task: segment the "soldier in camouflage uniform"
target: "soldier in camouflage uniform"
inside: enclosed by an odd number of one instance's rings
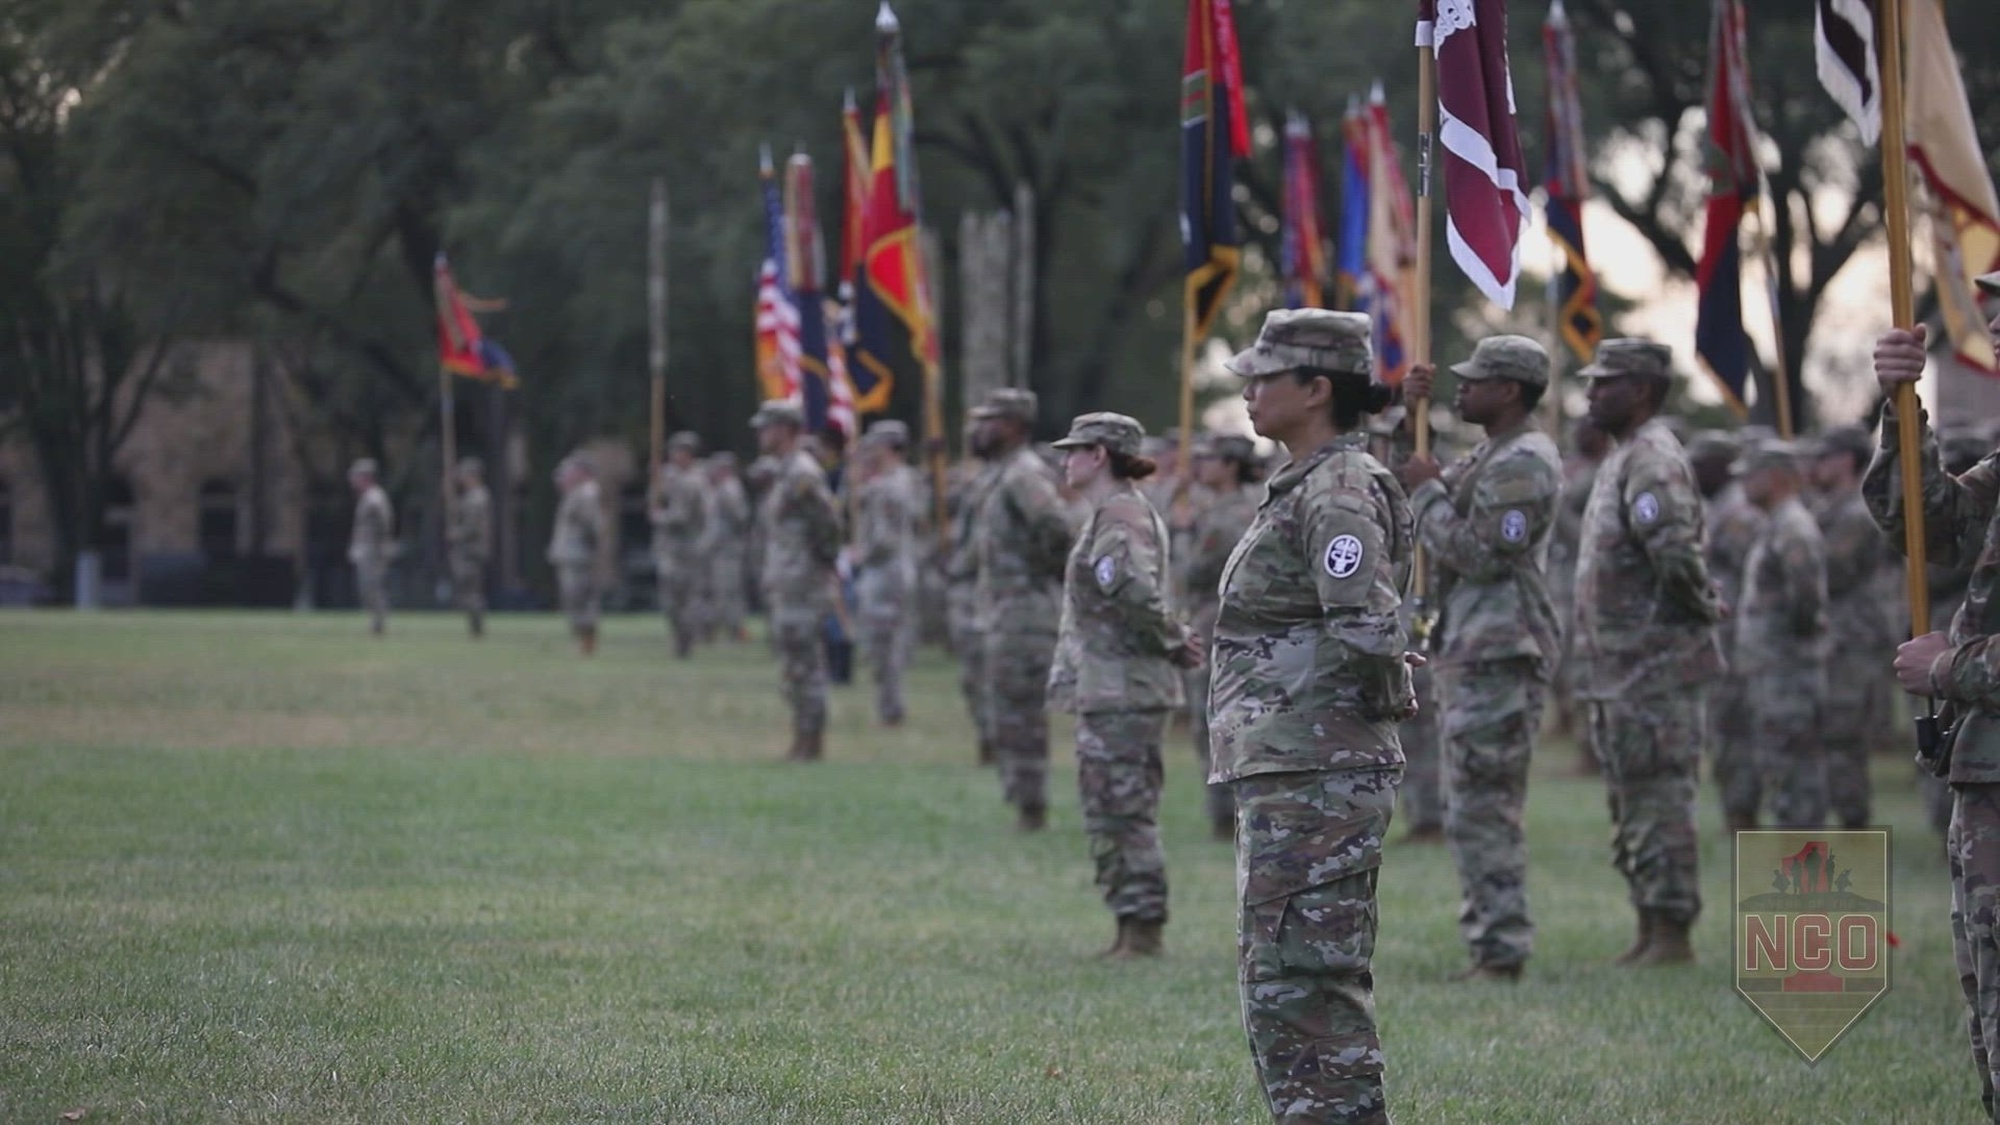
[[[348,474],[349,484],[358,497],[347,556],[355,569],[357,589],[361,605],[369,613],[371,634],[378,637],[385,634],[389,603],[387,588],[387,569],[396,554],[394,511],[390,501],[378,482],[378,469],[375,460],[363,458],[353,463]]]
[[[1565,461],[1565,477],[1546,570],[1552,600],[1563,628],[1562,652],[1554,684],[1558,732],[1573,735],[1578,747],[1577,773],[1593,777],[1600,772],[1595,749],[1590,743],[1588,722],[1578,720],[1581,710],[1576,701],[1573,652],[1574,636],[1574,583],[1582,520],[1599,466],[1609,449],[1609,439],[1586,417],[1579,419],[1573,429],[1573,454]]]
[[[1896,627],[1881,589],[1890,553],[1860,492],[1860,481],[1874,450],[1872,436],[1859,425],[1835,428],[1823,436],[1810,472],[1821,499],[1817,520],[1825,545],[1828,618],[1831,626],[1825,671],[1826,687],[1821,711],[1829,800],[1835,816],[1844,828],[1859,829],[1870,822],[1871,789],[1867,753],[1875,736],[1890,725],[1883,714],[1890,706],[1880,667],[1894,650]]]
[[[748,639],[744,624],[746,613],[746,564],[752,512],[742,483],[737,474],[737,460],[735,454],[725,451],[712,455],[705,468],[708,478],[702,538],[694,553],[708,575],[707,589],[713,605],[708,620],[719,635],[738,642]]]
[[[1213,636],[1219,605],[1219,586],[1225,564],[1236,545],[1255,518],[1263,490],[1254,483],[1256,459],[1253,441],[1240,435],[1218,435],[1197,446],[1191,468],[1207,499],[1193,517],[1188,537],[1188,557],[1183,570],[1188,591],[1191,626],[1205,652]],[[1208,776],[1211,765],[1211,737],[1208,719],[1210,672],[1205,666],[1191,667],[1183,677],[1194,747],[1203,778]],[[1229,786],[1212,782],[1206,786],[1205,807],[1215,838],[1233,841],[1235,833],[1235,812]]]
[[[1751,716],[1755,785],[1769,802],[1775,828],[1812,829],[1823,825],[1828,805],[1827,760],[1820,722],[1825,679],[1827,557],[1819,527],[1799,496],[1804,481],[1798,452],[1787,443],[1763,442],[1746,454],[1739,474],[1747,500],[1765,514],[1761,530],[1748,555],[1733,616],[1735,676],[1743,685]]]
[[[607,521],[593,464],[585,455],[575,452],[559,464],[554,477],[562,495],[546,557],[557,573],[560,605],[583,656],[595,654],[598,642],[598,625],[602,592],[603,554],[608,542]]]
[[[490,554],[492,537],[490,496],[483,482],[483,464],[476,456],[460,459],[455,469],[453,483],[456,490],[448,533],[448,556],[454,600],[459,608],[467,614],[469,633],[476,638],[483,637],[486,608],[486,568]]]
[[[903,678],[912,634],[911,616],[916,594],[916,538],[921,502],[914,477],[903,460],[909,433],[904,423],[892,419],[875,422],[859,444],[858,473],[854,504],[855,526],[852,556],[863,645],[869,656],[876,682],[878,719],[887,726],[900,726],[904,720]]]
[[[941,560],[946,584],[947,618],[951,648],[960,663],[960,689],[977,736],[977,761],[982,765],[993,765],[996,759],[984,704],[984,641],[979,625],[977,588],[978,568],[976,537],[976,518],[991,480],[990,466],[985,458],[970,455],[951,469],[947,487],[947,516],[951,530],[949,545]],[[976,424],[968,420],[966,442],[968,448],[973,446],[971,432]]]
[[[1946,770],[1954,796],[1947,846],[1952,890],[1951,920],[1957,966],[1967,1004],[1969,1035],[1987,1117],[2000,1122],[1994,1087],[2000,1083],[2000,926],[2000,647],[1992,643],[2000,618],[2000,506],[2000,456],[1992,453],[1956,479],[1940,471],[1938,444],[1920,417],[1923,513],[1927,558],[1947,566],[1974,559],[1967,596],[1945,630],[1927,633],[1900,645],[1893,664],[1896,679],[1906,691],[1938,700],[1956,721]],[[1863,494],[1892,548],[1902,550],[1904,537],[1898,422],[1893,400],[1898,385],[1917,382],[1926,366],[1926,330],[1892,330],[1879,339],[1873,357],[1878,384],[1891,401],[1882,416],[1878,450],[1863,483]],[[2000,290],[2000,273],[1978,279],[1990,309]],[[2000,316],[1995,317],[1989,331],[2000,337]]]
[[[1606,340],[1581,373],[1587,379],[1591,418],[1618,444],[1601,467],[1585,515],[1576,585],[1579,698],[1587,703],[1609,796],[1615,866],[1625,879],[1638,917],[1638,937],[1618,963],[1655,964],[1693,960],[1689,931],[1701,907],[1694,808],[1705,715],[1704,691],[1722,665],[1714,631],[1722,610],[1702,553],[1704,526],[1700,497],[1686,456],[1659,414],[1671,384],[1670,350],[1640,338]]]
[[[1397,613],[1410,580],[1414,529],[1400,484],[1366,449],[1363,416],[1388,405],[1388,391],[1371,380],[1370,320],[1361,314],[1302,308],[1269,313],[1255,346],[1231,359],[1257,432],[1282,444],[1293,458],[1272,476],[1258,514],[1225,566],[1211,658],[1212,781],[1231,783],[1238,804],[1239,979],[1246,1029],[1270,1110],[1279,1123],[1385,1123],[1384,1058],[1374,1018],[1372,963],[1377,927],[1376,882],[1402,761],[1396,728],[1415,708],[1406,633]]]
[[[1167,526],[1135,484],[1153,472],[1154,462],[1140,455],[1144,429],[1125,414],[1095,413],[1076,417],[1068,436],[1054,445],[1064,452],[1064,479],[1091,507],[1068,558],[1058,639],[1047,687],[1050,706],[1074,713],[1081,805],[1099,889],[1117,924],[1117,936],[1107,955],[1124,958],[1160,955],[1168,908],[1168,886],[1158,828],[1158,813],[1163,776],[1162,743],[1169,713],[1180,702],[1179,667],[1193,667],[1201,659],[1194,637],[1173,613],[1169,592],[1169,550]]]
[[[1708,569],[1723,605],[1734,608],[1740,599],[1745,563],[1766,522],[1766,514],[1749,500],[1733,469],[1744,447],[1735,435],[1710,429],[1693,435],[1686,452],[1703,498],[1708,537],[1705,553]],[[1726,827],[1730,831],[1756,828],[1760,803],[1759,750],[1748,684],[1741,675],[1722,675],[1710,684],[1707,701],[1708,736],[1712,770],[1720,798]],[[1725,664],[1733,668],[1734,627],[1724,627],[1717,632]]]
[[[827,666],[821,626],[830,609],[841,537],[841,519],[821,467],[801,445],[805,420],[797,403],[778,401],[765,403],[752,418],[761,453],[775,458],[775,474],[761,504],[760,519],[765,529],[761,582],[774,644],[780,659],[784,695],[792,716],[793,740],[787,756],[793,760],[819,760],[823,755],[827,706]]]
[[[650,516],[653,533],[652,544],[659,604],[674,643],[676,657],[689,657],[700,626],[697,617],[705,616],[705,575],[698,547],[706,531],[707,490],[698,461],[700,438],[693,433],[684,431],[673,434],[666,443],[668,462],[662,466]]]
[[[1033,392],[1001,387],[975,410],[977,449],[993,462],[992,476],[975,520],[979,629],[984,639],[982,695],[1006,801],[1017,810],[1019,829],[1037,832],[1046,824],[1047,723],[1046,692],[1058,625],[1062,578],[1074,531],[1051,471],[1028,442],[1038,403]]]
[[[1543,574],[1562,486],[1561,455],[1532,414],[1549,384],[1550,359],[1541,345],[1525,337],[1504,335],[1480,341],[1469,361],[1456,365],[1458,416],[1485,429],[1486,441],[1442,471],[1430,457],[1412,457],[1400,470],[1421,541],[1438,582],[1434,595],[1442,611],[1432,644],[1439,672],[1447,801],[1445,833],[1462,888],[1460,927],[1472,964],[1455,978],[1517,980],[1532,951],[1534,930],[1526,897],[1527,846],[1523,827],[1529,767],[1562,635]],[[1419,364],[1406,377],[1402,392],[1411,401],[1429,401],[1433,374],[1429,364]]]

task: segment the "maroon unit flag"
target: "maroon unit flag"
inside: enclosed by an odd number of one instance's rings
[[[1512,308],[1519,271],[1519,239],[1531,206],[1523,186],[1527,178],[1518,132],[1506,44],[1506,0],[1420,0],[1417,45],[1435,50],[1448,245],[1453,259],[1481,292],[1503,308]]]

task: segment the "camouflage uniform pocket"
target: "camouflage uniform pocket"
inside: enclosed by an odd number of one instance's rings
[[[1242,969],[1247,982],[1303,977],[1367,974],[1376,930],[1375,880],[1400,770],[1371,770],[1253,775],[1235,783],[1239,802],[1238,877],[1243,913]]]

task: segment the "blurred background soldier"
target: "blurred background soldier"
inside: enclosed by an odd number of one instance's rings
[[[1615,867],[1626,880],[1638,921],[1636,942],[1617,959],[1620,964],[1676,963],[1694,959],[1688,933],[1701,908],[1694,812],[1705,715],[1705,691],[1723,665],[1714,630],[1721,613],[1702,550],[1705,519],[1689,461],[1659,413],[1671,386],[1671,352],[1666,346],[1639,338],[1603,341],[1592,363],[1584,367],[1592,418],[1617,444],[1601,466],[1585,515],[1575,597],[1580,699],[1587,701],[1610,801]]]
[[[1415,714],[1401,722],[1399,735],[1405,763],[1397,803],[1407,826],[1400,842],[1414,844],[1439,844],[1444,842],[1445,794],[1443,780],[1440,719],[1434,670],[1426,664],[1412,669],[1412,683],[1417,703]],[[1414,452],[1414,431],[1406,424],[1407,408],[1397,403],[1368,420],[1371,453],[1393,470],[1401,467]],[[1414,596],[1403,598],[1399,611],[1401,623],[1414,648],[1425,649],[1435,607]],[[1426,574],[1425,591],[1436,590],[1434,575]],[[1427,570],[1432,560],[1424,558]]]
[[[348,556],[355,569],[358,597],[370,620],[370,633],[378,637],[385,633],[389,602],[387,587],[387,569],[396,553],[394,512],[390,501],[378,482],[378,466],[374,460],[364,458],[353,463],[348,474],[349,483],[357,497]]]
[[[710,456],[705,468],[708,480],[702,538],[695,553],[709,577],[707,591],[713,609],[703,620],[720,636],[740,642],[748,639],[744,624],[746,613],[746,575],[751,519],[751,512],[743,485],[737,474],[736,454],[724,450]]]
[[[1818,496],[1817,522],[1824,542],[1829,632],[1820,725],[1831,809],[1843,828],[1854,829],[1869,825],[1871,798],[1868,751],[1891,724],[1884,715],[1892,703],[1880,669],[1893,657],[1899,623],[1891,610],[1895,601],[1883,597],[1881,578],[1891,555],[1860,492],[1861,477],[1873,452],[1873,438],[1865,428],[1857,425],[1831,429],[1820,441],[1810,471]]]
[[[1061,585],[1073,529],[1052,471],[1028,443],[1038,406],[1033,391],[1000,387],[976,411],[976,449],[994,462],[992,481],[981,502],[975,525],[978,567],[977,601],[986,681],[982,692],[1006,801],[1017,810],[1019,829],[1033,832],[1045,827],[1048,744],[1046,690],[1058,625]]]
[[[486,607],[486,569],[491,550],[492,528],[490,496],[483,482],[483,464],[476,456],[460,459],[453,477],[456,492],[448,538],[448,551],[454,598],[459,608],[467,614],[470,634],[475,638],[483,636]]]
[[[1048,686],[1050,705],[1075,713],[1079,791],[1097,885],[1116,921],[1117,935],[1107,954],[1119,958],[1159,956],[1168,912],[1168,886],[1157,824],[1163,774],[1162,745],[1169,714],[1180,701],[1179,669],[1200,663],[1200,650],[1171,607],[1168,532],[1164,521],[1136,485],[1156,468],[1141,452],[1144,430],[1136,420],[1114,412],[1079,415],[1056,448],[1064,452],[1064,479],[1088,504],[1088,516],[1067,561],[1058,640]]]
[[[1716,429],[1695,433],[1685,450],[1703,499],[1708,537],[1705,554],[1709,574],[1725,607],[1736,608],[1740,599],[1745,561],[1766,520],[1764,512],[1748,500],[1734,467],[1744,448],[1737,436]],[[1708,739],[1712,770],[1728,830],[1755,828],[1760,804],[1759,759],[1747,685],[1734,659],[1735,627],[1727,626],[1718,630],[1718,641],[1730,673],[1718,676],[1710,686],[1707,703]]]
[[[1610,448],[1609,439],[1587,416],[1578,420],[1572,430],[1574,447],[1564,464],[1565,480],[1546,571],[1551,597],[1562,626],[1562,653],[1554,685],[1557,732],[1573,736],[1578,748],[1577,773],[1594,776],[1600,769],[1589,736],[1589,723],[1579,720],[1580,710],[1574,698],[1574,582],[1582,519],[1599,465]]]
[[[976,518],[994,476],[989,459],[978,455],[973,433],[978,422],[968,418],[965,437],[968,456],[952,467],[947,482],[947,516],[950,526],[950,540],[942,561],[946,583],[947,621],[951,646],[960,663],[960,688],[977,735],[977,760],[982,766],[995,763],[994,746],[983,694],[985,680],[983,635],[980,630],[977,587],[978,573]]]
[[[583,453],[573,453],[560,463],[554,476],[562,496],[546,557],[557,573],[561,607],[583,656],[592,656],[597,649],[599,612],[602,593],[602,556],[607,543],[607,523],[593,464]]]
[[[774,474],[758,515],[766,533],[761,580],[775,646],[780,659],[784,696],[792,715],[793,739],[788,755],[791,760],[819,760],[824,752],[828,680],[822,626],[836,592],[835,566],[841,543],[840,517],[820,464],[802,447],[804,416],[795,402],[765,402],[752,419],[761,453],[774,459]]]
[[[1819,727],[1825,664],[1827,559],[1821,532],[1802,500],[1803,475],[1800,457],[1792,445],[1770,440],[1750,449],[1743,459],[1740,476],[1746,498],[1766,516],[1747,558],[1734,613],[1734,678],[1743,684],[1751,717],[1756,785],[1770,805],[1775,828],[1821,828],[1828,808],[1827,758]],[[1756,828],[1754,802],[1751,824],[1730,826]]]
[[[1258,462],[1252,440],[1240,435],[1214,435],[1197,446],[1191,467],[1201,498],[1189,531],[1187,559],[1181,570],[1185,577],[1191,626],[1204,654],[1212,637],[1219,608],[1219,589],[1226,563],[1256,515],[1263,493],[1256,483]],[[1194,746],[1203,779],[1207,777],[1212,763],[1208,711],[1210,672],[1204,665],[1187,669],[1183,678]],[[1210,782],[1206,787],[1205,807],[1215,839],[1234,840],[1235,808],[1228,785]]]
[[[1523,829],[1528,773],[1562,634],[1542,575],[1562,487],[1561,454],[1533,416],[1549,381],[1550,358],[1540,344],[1523,336],[1501,335],[1480,341],[1469,360],[1457,365],[1457,416],[1484,429],[1487,439],[1447,469],[1429,457],[1412,457],[1397,474],[1407,488],[1420,542],[1433,562],[1440,619],[1432,641],[1438,672],[1446,798],[1446,836],[1462,888],[1460,927],[1472,963],[1454,979],[1518,979],[1532,951],[1534,930],[1525,889],[1528,853]],[[1419,363],[1406,377],[1402,392],[1412,401],[1429,402],[1432,366]]]
[[[860,628],[877,687],[877,717],[885,726],[900,726],[904,720],[903,682],[913,631],[912,613],[916,590],[915,561],[920,499],[904,458],[909,439],[906,425],[890,418],[872,424],[857,448],[852,559]]]
[[[684,431],[673,434],[666,442],[668,461],[661,466],[657,492],[650,515],[653,532],[652,546],[659,603],[674,643],[676,657],[688,657],[700,628],[699,618],[707,617],[707,598],[703,596],[706,573],[698,548],[705,534],[708,504],[707,489],[698,461],[700,442],[698,435]]]

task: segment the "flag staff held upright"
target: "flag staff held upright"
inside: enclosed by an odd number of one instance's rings
[[[1915,324],[1909,228],[1908,177],[1904,111],[1903,40],[1904,17],[1902,0],[1877,0],[1882,130],[1880,151],[1889,256],[1893,326],[1909,329]],[[1907,572],[1906,576],[1912,635],[1921,636],[1931,631],[1926,570],[1926,554],[1919,419],[1920,404],[1913,384],[1900,384],[1894,400],[1897,416]],[[1919,754],[1929,757],[1938,745],[1935,699],[1928,700],[1927,714],[1916,719]]]
[[[653,178],[649,210],[648,283],[650,406],[650,469],[647,493],[650,502],[657,502],[664,447],[667,354],[667,284],[666,265],[668,229],[668,198],[663,178]]]
[[[1411,364],[1432,363],[1431,316],[1434,146],[1438,108],[1436,56],[1433,36],[1426,34],[1417,47],[1419,61],[1416,220],[1416,258],[1410,322]],[[1409,416],[1413,429],[1416,455],[1430,455],[1429,398],[1409,404]],[[1415,573],[1415,589],[1421,598],[1425,583],[1424,569],[1419,563]]]

